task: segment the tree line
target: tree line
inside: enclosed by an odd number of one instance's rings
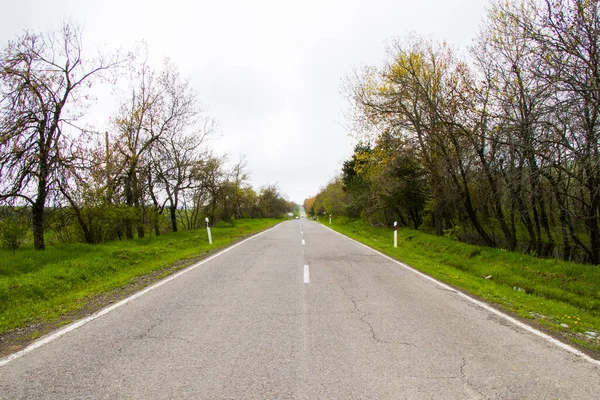
[[[491,1],[485,23],[466,55],[446,43],[415,35],[393,40],[388,49],[388,60],[380,67],[367,67],[348,78],[348,95],[353,105],[351,116],[353,132],[360,140],[351,158],[344,163],[341,174],[304,205],[312,212],[362,217],[374,224],[389,225],[396,220],[406,226],[489,246],[598,264],[600,260],[600,13],[598,2],[585,0],[526,0],[522,1]]]
[[[216,122],[205,111],[189,81],[180,75],[177,68],[167,57],[158,70],[149,64],[147,47],[143,44],[131,53],[114,52],[89,56],[84,52],[81,29],[72,23],[65,23],[60,29],[44,33],[26,32],[7,44],[0,54],[0,225],[6,233],[23,232],[22,224],[31,224],[35,249],[45,249],[45,232],[49,227],[71,241],[81,240],[92,244],[117,239],[143,238],[150,228],[158,236],[162,230],[196,229],[205,225],[204,218],[209,217],[211,222],[244,218],[279,217],[293,208],[276,185],[267,185],[256,192],[250,184],[244,159],[229,167],[225,157],[216,155],[208,145],[208,138],[216,134]],[[93,104],[93,86],[99,83],[108,83],[118,94],[119,104],[104,133],[77,124]]]

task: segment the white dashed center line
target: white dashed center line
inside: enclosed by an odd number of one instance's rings
[[[310,283],[309,265],[304,265],[304,283]]]

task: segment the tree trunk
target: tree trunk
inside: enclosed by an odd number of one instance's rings
[[[465,195],[464,203],[467,214],[471,222],[476,230],[487,246],[491,247],[495,247],[495,244],[492,238],[489,236],[480,223],[477,217],[476,212],[474,208],[472,203],[470,194],[467,192]]]
[[[133,226],[130,217],[126,217],[128,218],[124,221],[125,229],[125,235],[126,239],[132,240],[133,238]]]
[[[48,191],[47,188],[49,171],[48,162],[48,154],[44,143],[40,136],[40,142],[39,167],[39,174],[37,186],[37,195],[35,200],[32,205],[32,221],[34,244],[35,250],[45,250],[44,232],[45,210],[45,203]]]
[[[562,196],[558,182],[551,174],[544,174],[544,176],[550,184],[550,189],[556,200],[557,205],[559,208],[559,219],[561,236],[563,244],[562,258],[566,261],[571,261],[572,249],[569,233],[567,219],[567,200]]]
[[[155,236],[160,236],[159,217],[160,214],[155,210],[153,219],[153,223],[155,232]]]
[[[542,238],[540,220],[538,212],[538,208],[536,200],[536,195],[534,192],[531,207],[533,213],[534,221],[534,225],[537,239],[535,243],[536,243],[536,253],[538,256],[542,256]]]
[[[485,244],[490,247],[494,247],[496,246],[492,238],[490,237],[481,224],[478,219],[476,211],[473,205],[469,190],[468,183],[464,169],[463,169],[461,165],[461,174],[462,188],[456,175],[450,172],[451,175],[457,188],[462,194],[464,207],[469,219]]]
[[[84,234],[84,238],[87,244],[96,244],[92,233],[90,229],[86,223],[82,215],[80,207],[79,207],[65,189],[64,187],[61,187],[60,190],[63,195],[68,201],[75,214],[77,220]]]
[[[137,225],[137,228],[138,238],[144,238],[145,236],[144,226],[141,223]]]
[[[545,201],[541,195],[538,203],[540,206],[540,213],[541,223],[544,230],[546,234],[548,241],[548,247],[550,248],[554,247],[555,241],[552,235],[549,223],[549,219],[546,210],[546,205]]]
[[[560,213],[559,217],[561,228],[561,233],[563,241],[563,260],[567,261],[571,261],[571,254],[572,250],[568,232],[567,221],[567,213],[565,207],[566,206],[559,203]]]
[[[133,187],[133,176],[131,176],[135,173],[130,170],[127,175],[125,182],[125,188],[124,188],[126,204],[127,204],[127,213],[124,221],[125,233],[125,238],[132,240],[133,238],[133,230],[132,211],[134,202]]]
[[[178,232],[177,217],[176,210],[177,212],[177,207],[173,205],[172,204],[169,208],[170,214],[171,223],[173,232]]]
[[[590,235],[590,244],[591,258],[590,262],[595,265],[600,264],[600,231],[598,221],[598,209],[600,205],[600,200],[599,196],[595,193],[598,189],[596,188],[592,193],[588,216],[588,223]]]
[[[410,213],[411,217],[412,220],[414,225],[414,229],[417,230],[421,223],[420,221],[420,217],[417,211],[413,209]]]
[[[408,224],[403,212],[402,211],[400,208],[397,208],[396,211],[398,214],[398,218],[402,226],[408,226]]]
[[[94,239],[93,235],[89,228],[83,219],[82,215],[81,214],[81,210],[78,208],[74,208],[74,211],[79,224],[84,234],[84,236],[86,243],[90,244],[94,244],[96,243]]]
[[[481,148],[478,148],[478,153],[480,161],[483,166],[493,197],[494,207],[493,207],[495,215],[499,222],[509,251],[515,251],[517,243],[516,238],[510,229],[506,221],[502,207],[501,200],[497,187],[497,182],[492,173],[489,164],[486,159]]]
[[[515,194],[517,197],[517,203],[520,216],[521,214],[521,219],[527,230],[530,238],[530,243],[528,251],[531,251],[531,249],[536,247],[537,240],[531,217],[522,199],[519,194]]]
[[[435,233],[438,237],[443,235],[443,219],[442,212],[438,209],[440,208],[436,206],[434,209],[432,214]]]
[[[162,213],[163,209],[161,207],[159,212],[159,204],[157,199],[154,193],[154,187],[151,174],[147,174],[148,182],[148,190],[151,197],[153,203],[152,214],[152,220],[155,233],[155,236],[160,236],[159,217]]]
[[[32,207],[32,223],[33,231],[34,245],[36,250],[45,250],[44,233],[44,200],[42,200],[38,197]]]
[[[136,226],[138,237],[140,239],[145,237],[145,228],[146,214],[146,210],[145,205],[139,205],[139,200],[137,201],[136,202],[136,209],[139,210],[139,218],[137,223]]]

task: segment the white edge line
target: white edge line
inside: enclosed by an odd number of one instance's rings
[[[499,316],[525,330],[544,339],[549,342],[595,365],[600,366],[600,361],[593,358],[575,348],[516,319],[498,310],[483,302],[473,298],[466,294],[456,290],[456,289],[424,273],[371,247],[332,229],[324,225],[320,225],[343,237],[364,247],[389,260],[422,277],[447,290],[454,292],[459,296],[498,316]]]
[[[279,226],[278,224],[266,230],[253,235],[252,236],[230,246],[209,257],[198,262],[174,274],[169,276],[162,280],[112,305],[102,309],[80,320],[66,326],[36,341],[25,348],[4,358],[0,359],[0,367],[1,367],[18,358],[42,346],[51,342],[72,331],[77,329],[90,322],[113,311],[118,308],[171,281],[186,273],[191,271],[204,264],[241,245],[246,242],[266,233]]]

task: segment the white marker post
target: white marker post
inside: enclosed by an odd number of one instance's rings
[[[331,225],[332,220],[332,216],[330,214],[329,216],[329,224]]]
[[[207,225],[207,229],[208,237],[209,244],[212,244],[212,239],[211,232],[209,224],[209,219],[207,216],[205,219]]]
[[[394,246],[396,249],[397,245],[397,221],[395,221],[394,224]]]

